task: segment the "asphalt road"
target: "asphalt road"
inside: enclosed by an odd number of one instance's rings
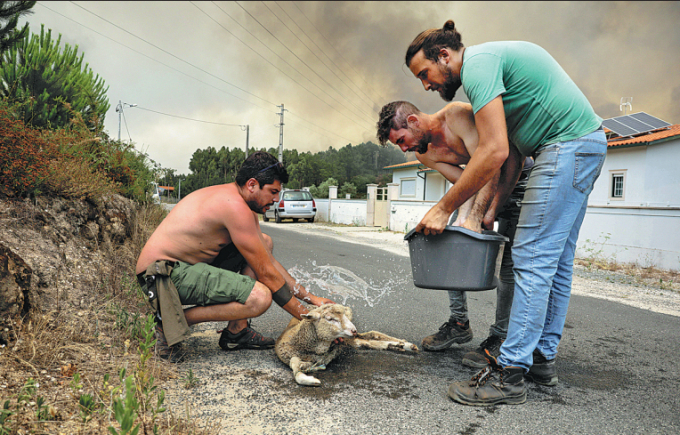
[[[183,375],[190,369],[198,381],[196,386],[186,389],[186,377],[177,381],[177,387],[168,393],[168,401],[176,408],[207,424],[220,422],[222,434],[586,434],[680,434],[680,333],[680,318],[599,299],[573,295],[557,362],[559,386],[544,387],[528,382],[528,400],[524,405],[480,408],[459,405],[446,397],[447,386],[453,381],[469,379],[476,372],[459,364],[463,354],[485,339],[494,315],[495,291],[468,293],[473,342],[438,353],[421,352],[415,355],[351,349],[316,375],[323,382],[318,388],[297,386],[288,368],[278,361],[273,350],[222,352],[217,345],[219,324],[196,325],[194,336],[187,341],[188,359],[178,367]],[[447,292],[414,288],[408,259],[372,247],[339,241],[333,238],[287,231],[285,223],[263,229],[275,240],[274,256],[313,292],[353,307],[356,327],[361,331],[375,330],[419,344],[423,337],[434,333],[448,317]],[[252,321],[254,329],[276,338],[288,322],[289,315],[274,305],[266,314]]]

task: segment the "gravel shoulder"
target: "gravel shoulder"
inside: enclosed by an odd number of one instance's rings
[[[679,283],[668,285],[664,288],[658,285],[649,285],[630,275],[620,272],[615,272],[575,265],[572,290],[573,294],[593,297],[616,302],[654,312],[676,316],[680,316],[680,292],[678,288]],[[390,231],[385,231],[378,228],[344,226],[327,224],[318,222],[313,224],[285,222],[281,224],[260,222],[262,228],[265,233],[267,226],[277,225],[281,228],[303,234],[308,233],[314,233],[338,239],[343,241],[371,246],[405,257],[409,257],[408,244],[404,239],[404,234]]]

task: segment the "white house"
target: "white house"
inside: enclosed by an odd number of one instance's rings
[[[665,269],[680,270],[680,172],[678,168],[680,161],[680,125],[676,124],[663,129],[633,137],[624,138],[610,134],[607,154],[602,172],[589,199],[588,210],[581,230],[577,249],[581,257],[599,253],[599,257],[626,263],[636,263],[642,266],[653,266]]]

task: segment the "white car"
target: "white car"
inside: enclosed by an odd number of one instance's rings
[[[286,190],[281,193],[279,202],[274,204],[270,209],[265,212],[263,219],[266,222],[273,218],[278,224],[284,219],[291,219],[296,222],[300,219],[305,219],[310,223],[314,221],[316,213],[316,204],[310,192],[305,190]]]

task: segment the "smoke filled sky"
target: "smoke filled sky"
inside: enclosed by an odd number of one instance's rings
[[[125,103],[121,122],[121,140],[130,141],[162,166],[186,174],[195,149],[228,147],[245,149],[246,133],[241,126],[249,125],[250,148],[279,147],[280,104],[284,104],[284,148],[314,152],[375,140],[375,126],[381,106],[395,100],[408,100],[429,114],[446,105],[437,93],[426,92],[404,64],[405,50],[421,30],[442,26],[447,19],[454,20],[466,46],[501,40],[526,40],[540,45],[553,55],[589,99],[598,114],[605,119],[621,115],[621,97],[632,97],[632,113],[643,111],[674,124],[680,121],[680,2],[209,2],[39,2],[23,20],[30,23],[32,33],[39,33],[41,23],[63,42],[77,46],[92,70],[106,81],[111,106],[104,126],[111,137],[118,138],[119,124],[118,101]],[[468,101],[460,89],[455,100]]]

